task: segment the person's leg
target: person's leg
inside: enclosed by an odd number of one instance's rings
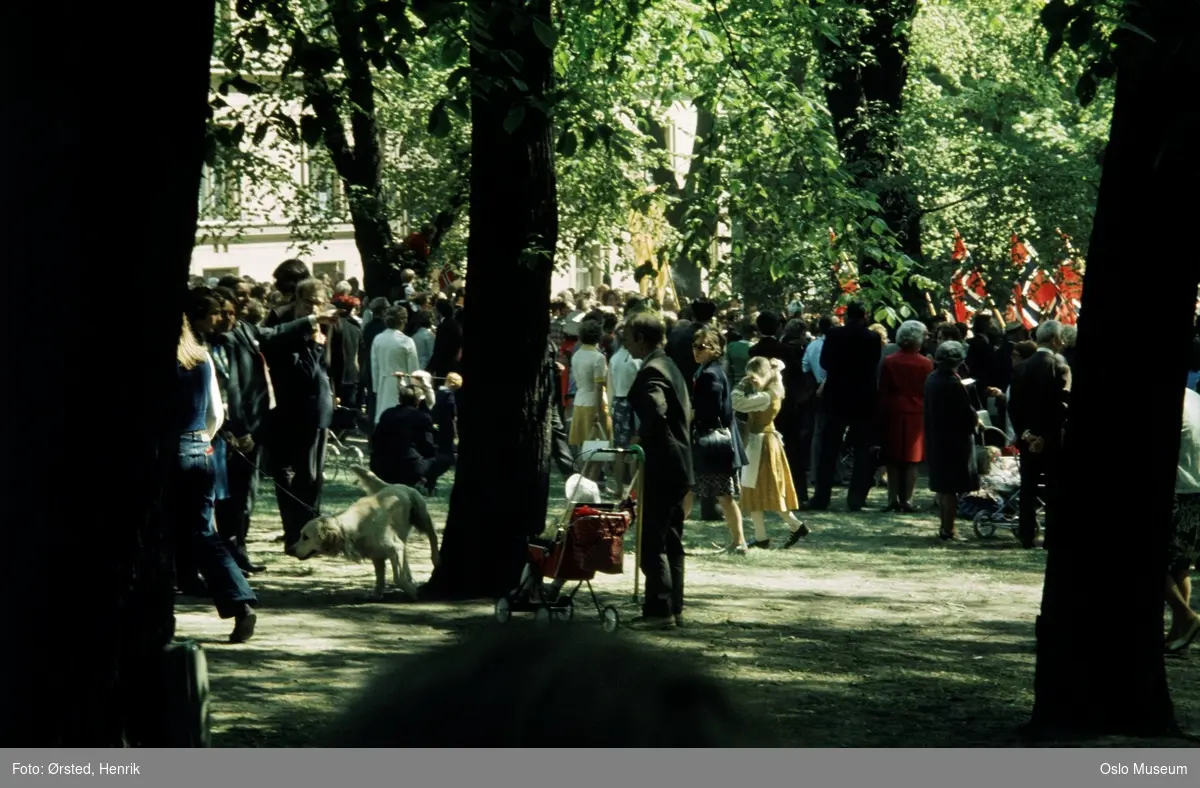
[[[1037,515],[1039,496],[1039,483],[1042,477],[1043,464],[1038,456],[1028,451],[1020,453],[1019,462],[1021,480],[1020,487],[1019,520],[1018,534],[1023,547],[1031,549],[1034,545],[1038,530]]]
[[[875,456],[873,450],[872,432],[867,423],[854,424],[851,432],[854,455],[852,475],[847,495],[847,504],[850,511],[862,510],[875,479]]]
[[[301,515],[296,514],[297,504],[293,493],[295,461],[295,440],[293,435],[276,424],[271,431],[270,443],[266,448],[266,453],[269,459],[269,474],[272,478],[277,504],[280,514],[284,538],[285,552],[290,552],[291,541],[287,539],[291,532],[299,533],[304,523],[294,524]]]
[[[667,515],[666,552],[670,581],[670,611],[677,624],[683,611],[684,603],[684,584],[685,552],[683,541],[684,518],[682,507],[682,496],[678,494]]]
[[[820,441],[817,447],[815,490],[809,504],[809,509],[827,509],[829,505],[846,427],[845,421],[826,411],[820,431]]]
[[[738,503],[730,496],[718,496],[717,501],[723,512],[729,529],[732,543],[734,547],[744,546],[746,542],[744,534],[742,514]],[[691,493],[684,497],[686,502],[690,498]]]
[[[888,476],[887,480],[888,498],[887,511],[897,511],[905,501],[903,490],[906,479],[903,470],[903,466],[899,463],[889,462],[887,466]]]
[[[216,520],[218,532],[240,568],[245,571],[262,571],[263,567],[250,564],[246,544],[253,502],[253,480],[258,452],[257,447],[249,453],[231,451],[227,461],[228,498],[216,502]]]
[[[918,465],[915,463],[905,463],[901,466],[902,472],[901,501],[901,508],[905,511],[910,512],[914,511],[912,503],[918,478]]]
[[[292,501],[292,516],[289,521],[285,521],[285,544],[291,546],[299,539],[300,531],[308,521],[319,515],[321,494],[323,489],[323,473],[326,436],[326,429],[305,431],[299,434],[295,461],[292,466],[293,474],[290,492],[295,497]]]
[[[1165,640],[1170,641],[1185,635],[1188,629],[1199,616],[1190,608],[1191,583],[1187,565],[1183,569],[1168,573],[1165,584],[1165,600],[1171,612],[1171,624]]]
[[[802,423],[800,414],[793,414],[786,424],[786,429],[781,432],[785,454],[798,500],[802,504],[806,504],[808,500],[808,486],[807,482]]]
[[[642,618],[661,621],[672,616],[672,582],[671,565],[667,555],[668,531],[671,527],[672,509],[682,512],[682,506],[678,503],[672,504],[669,498],[664,498],[661,491],[653,490],[652,485],[647,485],[645,493],[646,499],[639,504],[644,507],[642,521],[643,530],[638,560],[645,577],[645,592],[642,610]]]
[[[937,499],[939,508],[940,534],[944,537],[956,535],[956,520],[958,504],[957,497],[954,493],[937,493]]]
[[[755,539],[756,544],[769,541],[769,536],[765,524],[765,516],[763,512],[759,511],[750,512],[750,516],[754,527]]]
[[[685,516],[685,520],[690,517],[694,506],[695,496],[693,492],[689,490],[689,492],[685,495],[681,505]]]
[[[210,455],[206,454],[204,446],[192,443],[182,446],[180,450],[181,471],[176,492],[180,497],[177,516],[188,522],[191,530],[189,541],[181,547],[190,551],[201,574],[221,618],[235,618],[237,622],[230,638],[232,642],[242,642],[253,634],[255,617],[251,606],[258,601],[214,527],[214,472]]]

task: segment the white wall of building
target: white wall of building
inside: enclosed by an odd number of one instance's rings
[[[205,277],[226,275],[249,276],[260,282],[269,282],[273,271],[283,260],[298,257],[306,262],[314,274],[341,272],[344,277],[355,277],[362,281],[363,275],[361,258],[352,237],[333,238],[318,246],[313,246],[305,253],[289,239],[284,228],[282,235],[260,235],[216,245],[202,241],[193,250],[190,271],[192,275]]]

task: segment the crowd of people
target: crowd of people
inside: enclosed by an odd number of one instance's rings
[[[800,514],[828,510],[845,466],[846,510],[862,511],[872,488],[886,479],[886,512],[913,514],[920,467],[934,495],[942,541],[962,541],[955,524],[961,497],[979,488],[985,425],[1019,456],[1021,475],[1019,541],[1031,549],[1057,509],[1063,433],[1068,418],[1075,329],[1049,320],[1032,331],[979,314],[970,326],[938,319],[907,321],[892,330],[872,321],[861,304],[852,302],[837,314],[811,315],[796,298],[779,310],[700,298],[683,307],[602,286],[556,296],[550,305],[546,367],[553,381],[553,460],[565,477],[574,473],[586,445],[597,440],[622,448],[637,443],[644,449],[641,570],[646,574],[646,600],[636,627],[658,629],[683,625],[683,525],[698,498],[714,501],[725,519],[730,554],[772,548],[766,513],[775,513],[787,528],[780,547],[790,549],[812,532]],[[433,293],[406,270],[401,299],[367,298],[356,282],[315,279],[301,261],[280,264],[270,286],[232,277],[198,284],[189,291],[179,352],[181,433],[178,530],[177,573],[180,592],[211,595],[221,616],[236,619],[233,641],[253,634],[255,597],[246,579],[261,569],[245,552],[253,474],[263,469],[274,483],[288,552],[304,523],[319,511],[328,430],[358,427],[370,436],[370,467],[380,478],[435,494],[439,478],[455,465],[455,427],[460,396],[464,291]],[[1196,638],[1200,620],[1187,606],[1187,576],[1200,540],[1200,470],[1182,453],[1167,593],[1174,615],[1172,642]],[[1185,409],[1184,451],[1194,451],[1200,427]],[[613,481],[621,497],[628,473],[616,462]],[[754,535],[747,539],[743,519],[749,513]]]

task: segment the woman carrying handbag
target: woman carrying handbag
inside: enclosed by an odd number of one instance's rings
[[[721,363],[723,350],[721,336],[714,329],[704,328],[694,335],[692,352],[698,367],[693,384],[692,453],[696,482],[682,503],[685,515],[691,512],[695,495],[715,498],[723,513],[730,532],[731,542],[726,548],[727,552],[744,554],[747,548],[740,509],[736,500],[740,493],[738,478],[740,470],[746,463],[746,455],[734,417],[731,388]]]

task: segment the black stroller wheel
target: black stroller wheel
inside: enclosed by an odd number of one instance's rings
[[[996,528],[996,523],[992,520],[990,512],[986,510],[981,510],[975,514],[972,524],[974,533],[980,538],[989,538],[995,535]]]

